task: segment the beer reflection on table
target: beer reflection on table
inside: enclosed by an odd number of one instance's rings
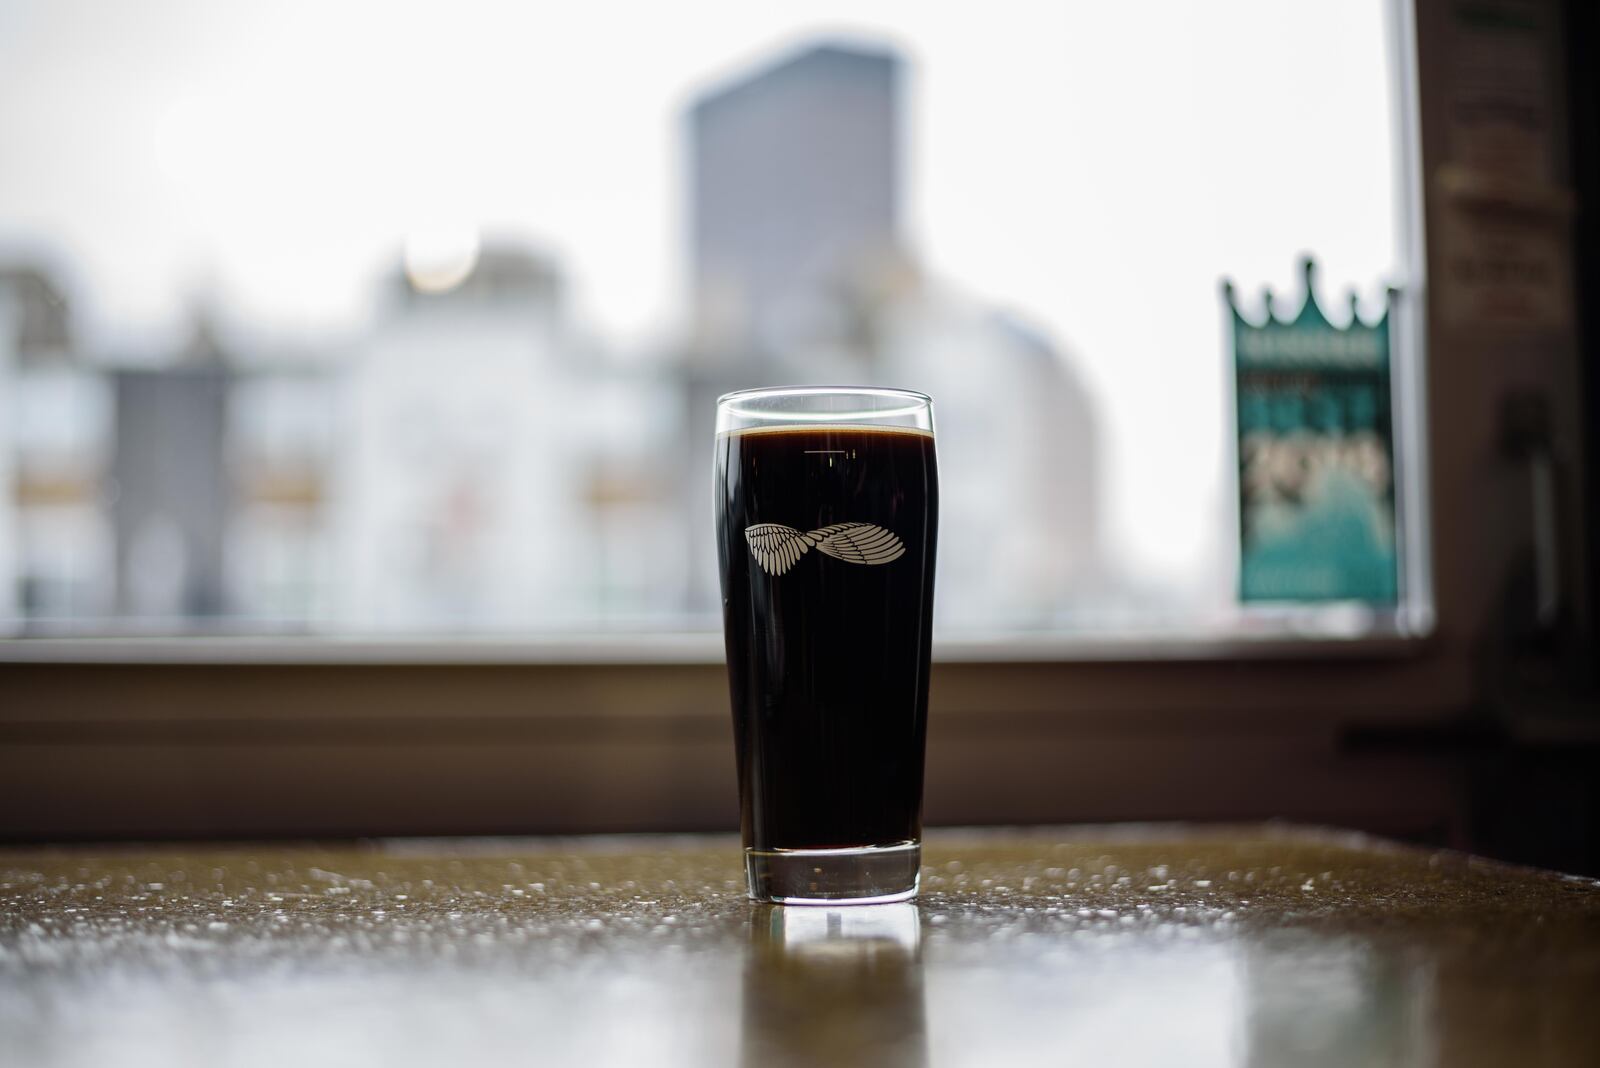
[[[927,1064],[927,1042],[918,909],[911,903],[845,907],[752,905],[743,992],[742,1061],[746,1066],[793,1064],[919,1066]]]

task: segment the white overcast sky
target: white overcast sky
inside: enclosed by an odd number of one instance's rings
[[[0,0],[0,257],[40,250],[71,269],[96,330],[125,338],[160,336],[202,292],[260,331],[314,338],[357,328],[369,312],[375,278],[417,227],[460,223],[520,234],[560,256],[582,321],[624,346],[668,337],[678,322],[684,282],[682,109],[697,91],[811,36],[842,36],[898,46],[909,59],[909,236],[936,278],[1032,318],[1070,354],[1104,414],[1111,538],[1130,538],[1155,576],[1215,555],[1200,534],[1158,528],[1161,514],[1205,515],[1214,541],[1223,451],[1219,276],[1292,290],[1298,252],[1316,251],[1330,287],[1399,281],[1386,0],[902,3],[607,2],[556,4],[142,0],[138,3]]]

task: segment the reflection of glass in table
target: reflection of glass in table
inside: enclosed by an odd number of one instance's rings
[[[926,1016],[920,956],[920,918],[916,907],[905,903],[841,908],[758,906],[752,911],[743,993],[742,1063],[752,1068],[777,1064],[907,1066],[927,1064]]]

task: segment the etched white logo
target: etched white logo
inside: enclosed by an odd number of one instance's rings
[[[905,547],[897,536],[884,528],[864,523],[838,523],[807,532],[780,524],[762,523],[746,528],[745,536],[754,557],[763,570],[774,576],[785,574],[809,549],[815,547],[819,553],[856,564],[877,565],[888,563],[905,554]]]

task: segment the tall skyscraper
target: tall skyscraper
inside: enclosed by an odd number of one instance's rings
[[[897,246],[901,189],[900,60],[892,53],[826,44],[807,49],[702,97],[690,112],[692,265],[696,323],[702,349],[781,354],[795,346],[831,340],[846,331],[841,296]]]
[[[684,372],[686,425],[695,435],[684,447],[682,500],[702,500],[716,395],[724,390],[785,383],[845,382],[911,386],[933,394],[939,411],[941,476],[952,503],[941,524],[940,617],[967,627],[1046,624],[1074,611],[1099,581],[1094,407],[1064,356],[1020,315],[1003,315],[927,276],[907,253],[902,232],[902,60],[892,51],[824,43],[797,52],[699,99],[689,116],[694,314],[696,332]],[[694,504],[688,509],[690,610],[710,612],[718,603],[709,510]]]

